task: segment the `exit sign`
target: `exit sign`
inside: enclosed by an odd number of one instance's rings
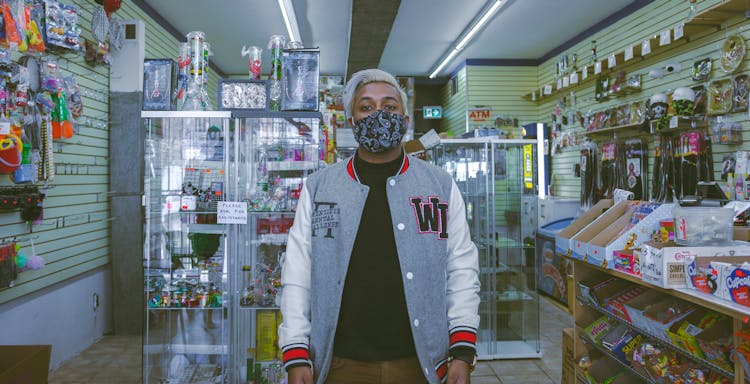
[[[423,109],[423,118],[426,119],[441,119],[442,117],[442,107],[440,106],[424,106]]]

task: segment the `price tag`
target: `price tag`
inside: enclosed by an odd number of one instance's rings
[[[579,82],[578,79],[578,72],[573,72],[570,76],[570,84],[576,84]]]
[[[641,45],[641,54],[645,56],[646,55],[651,53],[651,47],[650,40],[648,39],[646,40],[644,40]]]
[[[536,101],[536,91],[532,91],[531,97],[532,101]]]
[[[563,88],[568,87],[570,84],[570,80],[569,76],[564,76],[562,80],[562,84]]]
[[[585,80],[587,78],[588,74],[588,65],[584,66],[581,73],[582,73],[582,80]]]
[[[634,55],[634,48],[633,46],[629,46],[625,49],[624,54],[624,61],[628,61],[632,59]]]
[[[596,62],[594,66],[594,74],[600,74],[602,70],[602,63],[600,62]]]
[[[684,23],[682,23],[680,24],[675,26],[674,29],[674,40],[677,40],[683,37],[684,35]]]
[[[544,95],[550,95],[552,92],[552,85],[549,84],[544,86]]]
[[[558,79],[556,83],[556,89],[559,90],[562,88],[562,79]]]
[[[661,32],[660,35],[660,46],[670,45],[671,41],[671,30],[667,29],[667,30]]]
[[[608,68],[614,68],[616,65],[616,56],[613,52],[608,58]]]
[[[719,116],[716,116],[716,122],[718,123],[722,123],[723,119],[721,115],[717,115]]]
[[[670,119],[669,124],[669,128],[677,128],[678,126],[678,116],[672,116]]]
[[[247,224],[247,202],[238,202],[220,201],[217,205],[217,224]]]
[[[11,133],[11,126],[10,122],[0,122],[0,134],[5,135],[7,135]]]

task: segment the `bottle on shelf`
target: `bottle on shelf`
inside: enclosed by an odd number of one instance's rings
[[[258,163],[256,179],[256,189],[251,202],[253,210],[267,210],[269,201],[270,200],[268,191],[269,187],[267,160],[267,154],[265,149],[261,148],[258,155]]]
[[[254,283],[253,285],[252,267],[248,265],[242,266],[242,271],[244,279],[244,282],[242,290],[242,295],[240,301],[240,306],[253,306],[256,302],[256,297]]]

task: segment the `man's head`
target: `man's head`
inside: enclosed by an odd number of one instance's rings
[[[396,79],[388,73],[378,69],[367,69],[354,74],[345,87],[343,94],[343,99],[347,117],[353,128],[354,135],[361,148],[368,152],[375,154],[383,153],[388,157],[397,156],[401,148],[400,144],[406,131],[409,121],[406,106],[406,94],[400,87]]]
[[[361,106],[362,102],[377,101],[381,100],[372,100],[371,95],[362,94],[362,88],[369,84],[382,85],[386,88],[391,88],[392,95],[386,95],[391,97],[399,107],[399,113],[408,117],[408,111],[406,107],[406,103],[407,97],[405,91],[402,90],[398,82],[393,75],[379,69],[367,69],[354,73],[347,83],[343,93],[343,101],[347,118],[352,119],[355,121],[363,117],[361,112],[369,111],[365,116],[380,108],[369,108],[377,106],[386,106],[384,105],[375,105]]]

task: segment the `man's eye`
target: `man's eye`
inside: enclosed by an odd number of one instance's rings
[[[368,111],[372,109],[372,107],[368,105],[362,105],[361,107],[360,105],[360,110],[363,111]]]
[[[391,110],[395,110],[397,109],[395,105],[386,105],[384,109],[386,110],[393,111]]]

